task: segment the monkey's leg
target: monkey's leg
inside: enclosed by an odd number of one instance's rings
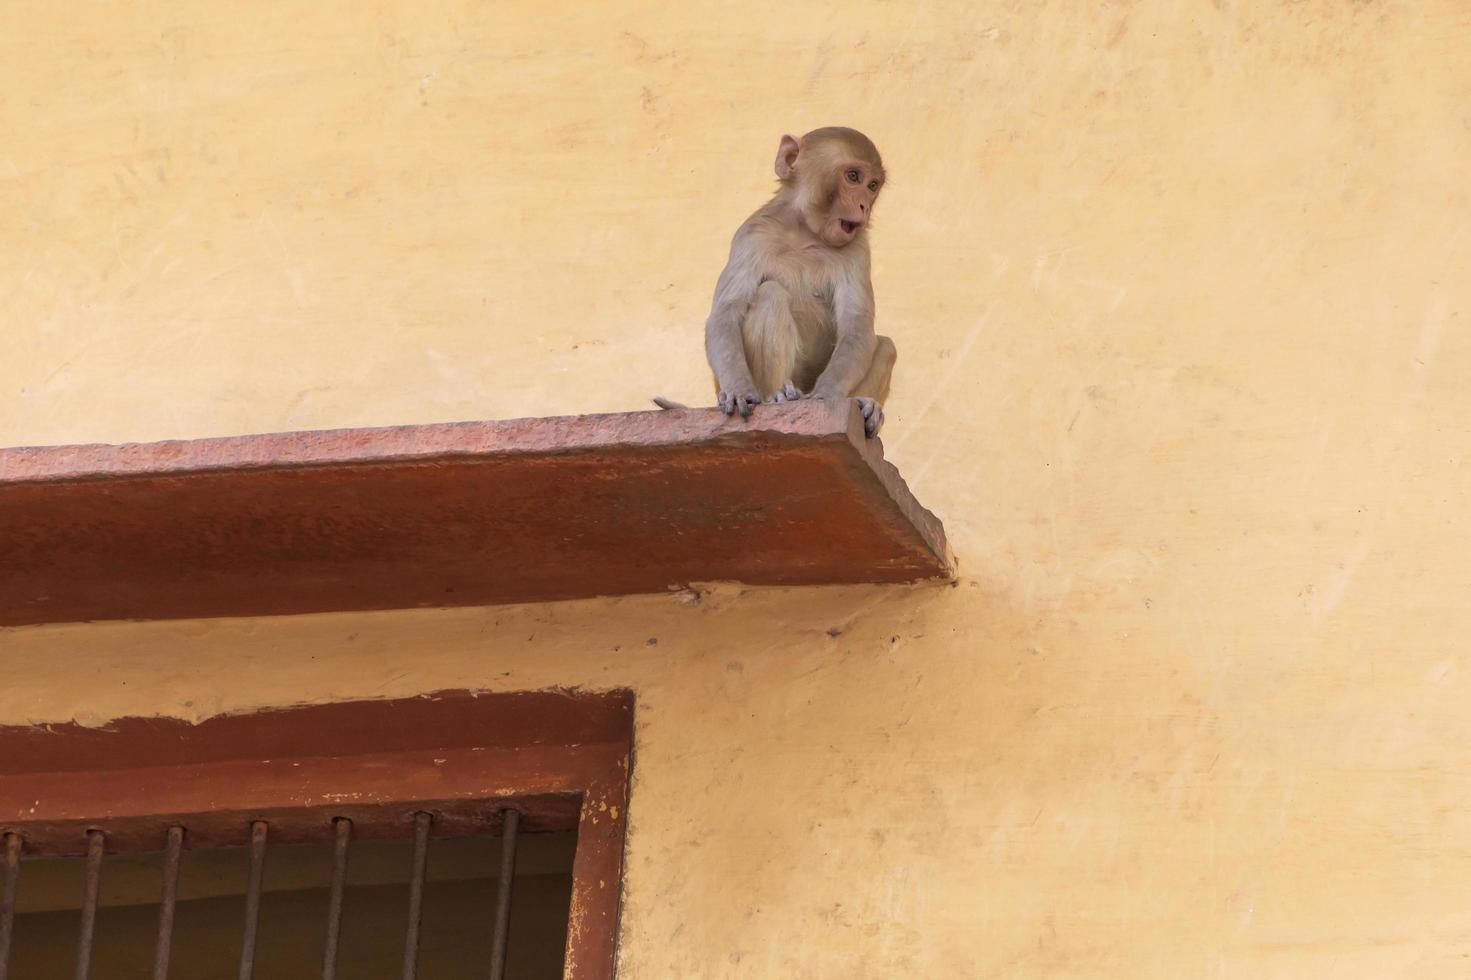
[[[882,403],[886,400],[890,390],[891,374],[897,359],[897,349],[892,340],[885,336],[879,336],[872,361],[867,372],[851,394],[859,400],[864,417],[866,434],[870,436],[876,435],[883,423]]]
[[[785,395],[796,370],[801,353],[800,338],[796,322],[791,312],[791,297],[785,286],[768,279],[760,284],[755,298],[742,325],[743,344],[753,379],[760,394],[767,399],[779,394]]]
[[[897,350],[893,341],[885,336],[878,336],[874,354],[868,370],[862,380],[856,385],[851,393],[853,397],[866,397],[881,402],[886,400],[890,390],[892,371],[897,359]]]

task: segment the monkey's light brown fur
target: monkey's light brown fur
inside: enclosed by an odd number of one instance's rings
[[[719,278],[706,328],[706,353],[715,378],[718,403],[727,414],[749,415],[755,404],[801,399],[859,399],[868,436],[876,435],[883,422],[882,402],[887,398],[897,349],[889,338],[876,336],[867,229],[886,176],[878,150],[867,137],[853,129],[831,127],[811,131],[800,139],[782,136],[774,165],[780,184],[775,196],[747,219],[735,233],[726,265]]]

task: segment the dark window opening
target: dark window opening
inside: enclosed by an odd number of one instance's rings
[[[425,980],[483,980],[491,971],[503,840],[500,833],[434,838],[431,821],[414,967]],[[271,845],[267,835],[252,974],[256,980],[289,980],[322,975],[331,915],[335,841]],[[180,859],[167,975],[200,980],[238,980],[251,860],[249,845],[188,849],[187,838]],[[343,978],[403,976],[413,874],[414,838],[410,836],[349,842],[334,973]],[[562,975],[576,831],[518,835],[515,848],[514,898],[505,945],[505,974],[523,980],[554,980]],[[166,854],[155,851],[105,855],[102,863],[89,977],[93,980],[129,980],[154,976]],[[16,900],[9,967],[12,978],[62,979],[75,977],[86,870],[85,857],[24,857]]]

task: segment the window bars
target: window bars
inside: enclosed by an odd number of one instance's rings
[[[520,813],[514,809],[502,809],[503,825],[500,871],[492,929],[492,951],[486,968],[489,980],[504,980]],[[178,824],[167,829],[152,980],[168,980],[180,865],[188,830]],[[414,843],[409,883],[409,903],[401,980],[416,980],[424,888],[433,815],[421,810],[414,815]],[[268,821],[256,820],[250,826],[250,867],[245,895],[245,917],[238,980],[253,980],[269,829]],[[326,920],[322,980],[336,980],[346,875],[353,825],[351,820],[340,816],[332,821],[334,835],[333,868]],[[74,980],[89,980],[106,834],[105,829],[88,829],[83,896]],[[9,965],[23,846],[21,835],[10,831],[3,835],[4,878],[0,886],[0,980],[10,980]]]

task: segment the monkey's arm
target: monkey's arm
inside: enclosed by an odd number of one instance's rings
[[[738,412],[745,418],[761,400],[746,357],[742,332],[742,323],[756,294],[760,279],[752,258],[751,244],[739,232],[732,244],[731,256],[717,283],[711,312],[706,325],[706,356],[717,380],[719,405],[728,415]]]
[[[869,370],[877,345],[874,323],[874,303],[866,261],[834,285],[834,312],[837,336],[834,351],[815,383],[810,397],[826,399],[851,397]]]

